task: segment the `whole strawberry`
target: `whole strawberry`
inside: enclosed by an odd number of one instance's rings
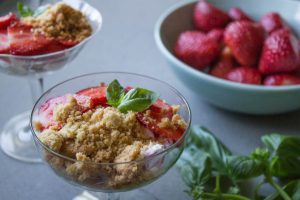
[[[175,45],[174,52],[177,57],[184,62],[200,70],[205,68],[210,64],[218,57],[220,50],[220,44],[214,39],[210,37],[208,37],[204,34],[200,32],[196,31],[188,31],[181,33]]]
[[[299,65],[299,50],[298,41],[289,29],[281,29],[274,32],[269,36],[267,38],[264,43],[263,49],[259,65],[259,69],[262,74],[271,74],[281,72],[289,72],[293,71],[297,69]]]
[[[291,85],[300,84],[300,78],[294,75],[288,74],[278,74],[274,75],[270,75],[266,77],[264,81],[264,85],[270,86],[274,86]]]
[[[222,29],[215,29],[211,30],[211,31],[207,33],[207,36],[214,39],[218,42],[221,43],[223,43],[224,39],[224,30]]]
[[[221,55],[218,61],[214,64],[209,73],[213,76],[224,79],[226,79],[227,74],[233,69],[235,65],[235,61],[231,51],[228,47],[224,47],[222,51]]]
[[[258,62],[262,47],[264,38],[264,32],[261,26],[251,22],[245,21],[237,21],[229,24],[226,29],[224,35],[224,40],[226,45],[230,48],[234,55],[236,59],[241,65],[248,66],[255,66]]]
[[[276,30],[286,27],[287,27],[286,25],[279,14],[275,12],[270,12],[272,13],[268,13],[261,18],[260,22],[263,27],[268,34],[269,32],[269,34],[275,31]]]
[[[227,74],[226,79],[235,82],[249,84],[261,84],[261,75],[259,72],[256,68],[248,67],[239,67],[232,70]]]
[[[252,22],[253,21],[244,11],[237,7],[232,7],[228,12],[228,13],[231,18],[232,19],[236,21],[242,21],[240,20],[250,21]]]
[[[229,16],[223,11],[208,3],[204,0],[200,0],[196,5],[194,9],[194,14],[193,18],[195,27],[196,29],[207,32],[217,28],[224,28],[230,21],[231,20]]]

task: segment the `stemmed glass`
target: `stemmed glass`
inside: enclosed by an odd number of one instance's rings
[[[62,0],[66,3],[85,14],[93,29],[92,35],[74,47],[53,53],[36,56],[19,56],[4,54],[0,54],[0,71],[7,74],[25,77],[29,80],[33,101],[34,103],[43,91],[43,77],[69,64],[78,54],[89,40],[100,30],[102,23],[102,17],[98,10],[86,3],[80,0]],[[6,123],[0,136],[0,144],[3,151],[8,155],[18,160],[29,162],[39,162],[41,161],[34,145],[34,143],[31,137],[29,124],[30,112],[26,112],[15,116]],[[50,3],[54,3],[57,1],[51,0],[45,0],[42,2],[46,4]]]
[[[156,180],[169,170],[175,163],[182,153],[184,146],[184,142],[188,134],[191,120],[191,114],[188,104],[182,95],[172,87],[164,82],[146,76],[129,73],[115,72],[104,72],[85,75],[70,79],[55,86],[44,93],[34,106],[31,117],[31,127],[34,140],[42,158],[51,168],[57,175],[70,183],[80,187],[84,189],[97,192],[93,194],[101,199],[115,199],[130,200],[141,199],[145,200],[149,199],[153,199],[153,195],[148,194],[140,190],[134,190],[138,188],[148,184]],[[50,149],[41,142],[38,137],[39,132],[34,125],[38,120],[38,111],[42,104],[48,99],[63,95],[67,93],[74,93],[79,90],[97,85],[101,82],[108,83],[116,79],[123,85],[146,88],[159,93],[161,98],[172,104],[180,105],[180,109],[179,114],[184,118],[188,125],[187,129],[179,140],[162,151],[140,160],[120,163],[100,163],[79,161],[56,152]],[[131,190],[133,192],[119,193]]]

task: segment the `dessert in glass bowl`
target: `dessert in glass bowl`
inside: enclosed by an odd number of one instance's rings
[[[95,73],[74,78],[57,85],[43,94],[34,107],[31,118],[31,127],[36,144],[43,159],[57,175],[74,184],[89,190],[110,194],[110,198],[116,192],[132,190],[152,182],[166,172],[177,160],[181,154],[190,124],[190,112],[187,102],[177,91],[165,83],[149,77],[127,73]],[[128,197],[120,195],[124,200]],[[131,195],[130,199],[135,199]]]
[[[89,40],[100,30],[102,22],[101,14],[94,8],[82,1],[78,0],[72,0],[56,1],[48,0],[43,2],[43,5],[34,10],[25,5],[18,3],[19,17],[14,13],[10,13],[0,18],[0,71],[4,73],[17,76],[26,77],[29,81],[34,103],[43,91],[43,77],[65,66],[75,58]],[[31,162],[40,162],[39,158],[31,138],[29,123],[30,112],[26,112],[14,117],[5,125],[1,134],[1,149],[8,155],[19,160]]]

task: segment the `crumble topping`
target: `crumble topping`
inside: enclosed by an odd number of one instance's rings
[[[79,11],[64,3],[60,2],[53,5],[49,5],[48,9],[40,15],[36,17],[28,17],[21,19],[25,22],[33,26],[33,31],[38,34],[42,34],[50,38],[56,38],[63,41],[80,42],[92,34],[92,29],[87,19],[82,12]]]

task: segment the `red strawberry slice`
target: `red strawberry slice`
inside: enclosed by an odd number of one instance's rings
[[[7,32],[6,30],[0,30],[0,54],[8,54],[9,52],[9,43],[8,39]]]
[[[8,28],[8,37],[10,45],[10,53],[14,55],[38,55],[50,53],[58,51],[65,49],[63,45],[56,41],[51,39],[46,38],[46,37],[41,35],[37,35],[32,32],[32,28],[30,25],[19,22],[17,22],[13,24]]]
[[[234,55],[236,59],[241,65],[248,66],[255,66],[258,62],[262,47],[264,38],[264,32],[262,28],[258,25],[251,22],[245,21],[237,21],[229,24],[226,29],[224,35],[225,44],[230,48]]]
[[[244,11],[237,7],[234,7],[229,10],[228,14],[231,18],[233,20],[237,21],[241,21],[241,20],[253,22],[253,21]]]
[[[284,22],[280,15],[281,14],[279,14],[275,12],[270,12],[272,13],[268,13],[261,18],[260,22],[263,27],[268,34],[269,32],[269,34],[279,29],[287,27],[287,26]]]
[[[50,126],[56,125],[60,126],[61,125],[57,123],[59,122],[54,121],[53,116],[53,112],[55,107],[60,104],[66,104],[68,101],[68,96],[73,96],[76,100],[82,111],[84,112],[94,107],[91,97],[80,95],[74,94],[76,95],[67,94],[62,96],[61,96],[50,99],[43,103],[40,108],[38,113],[40,121],[43,126],[43,128],[47,128]]]
[[[214,76],[224,79],[226,79],[227,74],[234,68],[235,62],[233,55],[231,51],[228,47],[225,47],[222,51],[221,56],[219,60],[212,68],[209,73]]]
[[[261,84],[261,75],[259,71],[255,68],[249,67],[239,67],[232,70],[228,73],[226,78],[231,81],[240,83],[251,84]]]
[[[78,44],[79,42],[74,41],[70,40],[60,40],[59,43],[61,43],[64,47],[69,48],[70,48]]]
[[[266,77],[264,81],[264,85],[269,86],[276,86],[291,85],[300,84],[300,78],[296,76],[289,74],[278,74],[274,75],[270,75]]]
[[[174,52],[177,57],[181,60],[187,64],[192,66],[200,70],[205,68],[215,60],[219,55],[221,47],[221,44],[216,41],[216,40],[212,38],[207,36],[201,32],[195,31],[188,31],[181,33],[175,45]]]
[[[15,13],[10,13],[4,16],[0,17],[0,29],[5,30],[3,29],[7,29],[8,26],[13,22],[17,20],[17,17]]]
[[[103,105],[101,106],[106,106],[107,101],[106,96],[106,91],[107,87],[105,86],[99,86],[97,87],[93,87],[84,89],[76,93],[76,94],[81,95],[87,96],[91,98],[91,102],[92,101],[94,106]]]
[[[206,2],[205,0],[200,0],[196,5],[194,9],[193,21],[196,28],[196,29],[207,32],[217,28],[224,28],[230,21],[231,20],[227,13]]]
[[[282,29],[275,31],[270,35],[267,38],[264,43],[263,50],[261,56],[259,65],[259,69],[262,74],[270,74],[284,72],[290,72],[296,70],[299,66],[299,60],[300,62],[299,53],[299,49],[298,42],[296,38],[289,29]]]
[[[173,108],[169,105],[160,99],[158,101],[153,104],[150,108],[143,112],[137,114],[137,118],[141,124],[148,128],[150,130],[156,135],[160,137],[171,139],[174,141],[176,141],[181,137],[185,130],[179,127],[177,127],[174,129],[170,127],[159,127],[158,125],[161,121],[164,118],[168,118],[171,120],[174,113],[173,112]],[[147,110],[150,111],[149,117],[148,115],[146,115]]]

